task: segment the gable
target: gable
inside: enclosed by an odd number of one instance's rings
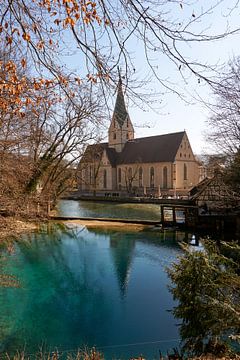
[[[80,164],[89,164],[94,162],[98,163],[101,161],[105,162],[105,164],[110,163],[112,167],[116,167],[117,155],[118,155],[114,148],[110,148],[108,147],[108,143],[99,143],[101,144],[88,145],[86,150],[83,156],[80,161]]]
[[[224,202],[228,202],[232,199],[236,199],[236,195],[224,182],[223,174],[221,173],[217,173],[214,177],[209,179],[207,178],[202,181],[198,185],[191,189],[190,194],[191,200],[204,201],[202,202],[213,201]]]
[[[80,164],[86,164],[90,163],[102,161],[101,160],[104,149],[109,145],[106,143],[101,143],[99,144],[88,145],[80,161]]]
[[[186,133],[185,133],[183,137],[176,155],[176,160],[191,161],[195,161],[195,157],[192,150],[189,140]]]

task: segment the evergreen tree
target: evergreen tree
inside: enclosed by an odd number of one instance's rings
[[[189,353],[196,354],[200,354],[204,352],[220,353],[226,351],[226,343],[230,335],[236,335],[240,333],[240,287],[239,264],[229,257],[223,255],[214,243],[206,242],[204,251],[194,251],[188,247],[184,247],[185,253],[168,271],[170,277],[172,281],[171,291],[175,300],[178,300],[178,305],[172,310],[175,317],[182,319],[180,326],[180,333],[183,343],[183,350]],[[225,252],[232,253],[239,252],[240,247],[237,245],[231,245],[231,250],[225,243]]]

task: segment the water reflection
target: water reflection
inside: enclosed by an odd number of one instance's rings
[[[61,200],[58,205],[58,214],[61,216],[85,217],[104,218],[121,218],[151,220],[160,221],[160,206],[156,204],[125,203],[103,202],[80,201],[66,200]]]
[[[177,344],[171,340],[179,337],[175,320],[168,311],[173,305],[173,300],[167,288],[168,278],[164,269],[181,251],[170,235],[153,230],[137,232],[132,232],[89,229],[79,226],[75,226],[70,229],[55,226],[55,231],[48,227],[41,233],[26,236],[24,241],[15,245],[15,254],[7,254],[7,259],[3,270],[19,277],[21,284],[20,289],[0,289],[0,320],[3,325],[0,331],[1,350],[10,352],[25,347],[31,353],[38,350],[40,345],[48,349],[57,347],[61,350],[76,348],[83,345],[96,346],[104,349],[106,359],[121,355],[122,359],[144,352],[152,357],[153,353],[158,353],[158,344],[129,347],[111,347],[116,344],[145,343],[161,340],[161,351]]]
[[[110,245],[116,274],[118,279],[120,291],[123,297],[126,293],[127,287],[130,274],[133,255],[135,244],[135,239],[129,238],[120,233],[121,234],[113,234],[110,237]]]

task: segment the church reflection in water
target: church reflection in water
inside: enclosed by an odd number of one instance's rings
[[[111,252],[115,268],[116,275],[118,280],[120,291],[123,298],[126,295],[128,283],[130,275],[131,268],[133,256],[135,245],[135,239],[129,237],[124,234],[118,233],[110,235],[110,244]]]

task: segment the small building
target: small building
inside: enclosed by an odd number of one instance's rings
[[[140,196],[165,197],[175,197],[187,195],[190,188],[191,188],[199,182],[199,165],[195,158],[186,132],[184,131],[174,133],[138,138],[134,138],[134,128],[126,108],[123,92],[123,87],[121,78],[118,85],[117,99],[108,132],[108,142],[91,145],[88,146],[80,162],[78,174],[79,180],[79,191],[83,194],[91,195]]]
[[[201,214],[216,212],[222,212],[231,211],[235,208],[239,206],[239,195],[234,192],[225,182],[222,172],[217,171],[214,176],[210,178],[206,178],[198,184],[191,189],[189,193],[190,195],[190,199],[196,203],[199,207]]]

